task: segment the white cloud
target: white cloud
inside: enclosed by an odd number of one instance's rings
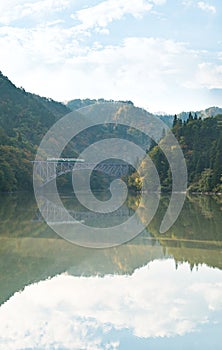
[[[202,10],[203,11],[213,14],[215,14],[217,11],[215,6],[209,4],[208,2],[204,1],[198,1],[198,2],[195,0],[183,0],[182,3],[184,5],[189,7],[191,6],[196,7]]]
[[[110,34],[110,31],[106,28],[98,28],[100,27],[96,28],[95,32],[96,30],[96,32],[101,34],[108,35]]]
[[[165,0],[155,0],[151,1],[141,0],[127,0],[129,1],[121,0],[106,0],[92,7],[91,7],[77,11],[72,17],[78,19],[81,23],[82,27],[85,29],[96,27],[106,27],[110,23],[115,20],[119,20],[125,15],[129,14],[136,18],[142,17],[146,12],[150,11],[153,7],[153,5],[161,5],[165,3]]]
[[[0,2],[0,23],[7,25],[16,20],[24,18],[24,17],[39,18],[42,20],[44,16],[48,16],[49,13],[58,12],[64,9],[69,6],[70,0],[24,0],[11,0],[7,1],[5,0]]]
[[[220,64],[216,64],[208,62],[203,62],[198,65],[198,69],[195,78],[193,82],[196,86],[200,86],[205,87],[209,89],[220,88],[222,88],[222,65]]]
[[[0,27],[0,32],[1,56],[0,60],[1,66],[4,66],[4,62],[7,61],[14,62],[14,65],[19,67],[21,63],[18,58],[21,56],[24,63],[29,62],[27,66],[27,72],[30,65],[35,66],[35,64],[41,66],[60,62],[61,64],[68,57],[73,55],[77,56],[81,53],[82,55],[87,49],[81,48],[78,41],[75,36],[72,28],[68,29],[61,28],[55,24],[50,23],[47,25],[34,29],[30,29],[7,27]],[[14,61],[15,54],[18,60],[18,62]]]
[[[136,104],[153,112],[161,110],[170,113],[178,113],[182,110],[198,109],[209,107],[206,96],[208,88],[221,86],[220,64],[213,63],[209,60],[202,60],[198,53],[190,49],[188,44],[156,37],[146,37],[147,31],[140,31],[140,37],[117,38],[109,24],[116,20],[124,19],[129,27],[132,17],[139,18],[154,10],[154,6],[166,4],[166,0],[105,0],[96,5],[75,12],[76,5],[70,0],[11,0],[0,2],[0,22],[12,24],[14,20],[22,19],[18,27],[7,25],[0,27],[0,70],[17,84],[32,92],[59,100],[90,97],[95,98],[103,97],[109,99],[130,99]],[[207,1],[192,2],[192,6],[201,6],[207,10]],[[78,22],[73,22],[70,18],[71,9]],[[187,4],[191,4],[191,0],[186,0]]]
[[[222,294],[221,271],[201,266],[198,271],[191,272],[188,264],[180,265],[176,272],[173,259],[167,261],[155,261],[146,266],[135,271],[132,276],[107,276],[103,278],[97,277],[77,277],[62,275],[46,281],[26,287],[22,292],[16,294],[8,301],[0,307],[0,349],[17,350],[28,348],[35,348],[54,349],[59,348],[97,350],[114,350],[119,348],[118,331],[129,329],[134,336],[143,338],[158,337],[171,337],[197,331],[208,321],[217,322],[218,312],[222,310]]]
[[[57,22],[33,29],[5,27],[0,28],[0,45],[1,49],[0,62],[1,71],[10,77],[14,75],[13,81],[27,90],[59,100],[67,100],[75,98],[84,98],[88,97],[95,98],[103,97],[109,99],[129,99],[139,106],[146,108],[153,112],[161,110],[171,113],[177,113],[186,108],[193,109],[209,107],[201,89],[211,87],[221,87],[220,64],[204,63],[199,53],[189,49],[186,44],[174,41],[157,38],[135,37],[124,39],[121,45],[105,45],[97,41],[89,46],[86,45],[79,27],[62,28]],[[106,31],[102,34],[107,34],[107,28],[99,27],[98,31]]]
[[[197,7],[204,11],[209,12],[213,14],[217,13],[216,12],[216,7],[207,3],[208,2],[200,1],[197,3]]]

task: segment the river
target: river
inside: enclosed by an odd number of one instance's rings
[[[163,234],[159,233],[160,223],[169,202],[167,195],[162,197],[156,215],[147,228],[136,237],[119,246],[103,249],[86,248],[69,243],[55,233],[41,218],[33,195],[26,193],[18,194],[1,194],[0,203],[0,349],[5,350],[43,349],[78,350],[140,350],[144,349],[159,350],[197,350],[221,349],[222,307],[222,197],[200,195],[188,196],[179,218],[170,230]],[[63,194],[63,202],[84,221],[88,219],[71,196]],[[138,197],[130,196],[121,215],[121,220],[127,219],[137,207]],[[146,212],[140,211],[137,220],[145,221]],[[91,219],[92,227],[102,220]],[[116,224],[119,218],[110,218]]]

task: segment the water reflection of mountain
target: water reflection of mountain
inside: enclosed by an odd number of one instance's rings
[[[145,265],[153,260],[166,258],[170,256],[174,257],[176,266],[179,262],[188,261],[191,267],[204,263],[210,266],[222,268],[221,237],[220,223],[221,217],[221,202],[212,198],[201,197],[189,198],[186,202],[182,214],[171,230],[164,235],[160,235],[158,230],[161,219],[166,208],[168,199],[163,197],[157,214],[149,226],[150,233],[146,231],[132,241],[119,247],[101,250],[82,248],[69,243],[58,236],[45,224],[41,222],[33,222],[37,208],[32,196],[22,194],[18,196],[12,195],[1,196],[0,204],[0,304],[8,299],[12,294],[30,284],[64,272],[78,276],[83,275],[88,276],[92,275],[119,274],[132,274],[135,269]],[[136,198],[129,198],[131,209],[136,203]],[[143,215],[139,216],[143,221]]]

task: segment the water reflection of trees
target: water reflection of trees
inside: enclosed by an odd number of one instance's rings
[[[156,259],[162,259],[170,256],[174,258],[176,266],[185,261],[189,262],[191,268],[203,263],[214,267],[222,268],[222,242],[221,215],[222,201],[220,197],[200,196],[188,197],[179,218],[170,230],[164,234],[159,233],[160,225],[169,203],[169,197],[163,196],[156,214],[146,230],[133,240],[119,247],[98,250],[78,247],[65,241],[54,233],[44,222],[33,222],[37,208],[35,200],[30,194],[13,195],[1,195],[0,202],[0,269],[1,303],[16,291],[21,289],[28,284],[65,272],[75,275],[80,275],[131,274],[138,268]],[[138,220],[146,221],[146,215],[147,201],[152,200],[148,195],[138,211]],[[128,206],[134,210],[136,210],[140,201],[140,196],[128,196]],[[72,206],[67,197],[68,208]]]
[[[66,272],[75,275],[83,275],[87,276],[94,275],[117,274],[132,274],[135,269],[146,264],[150,261],[164,257],[160,244],[155,246],[150,244],[150,241],[146,242],[133,242],[114,248],[97,250],[79,247],[66,241],[53,232],[44,222],[35,222],[35,214],[38,209],[34,197],[26,194],[13,195],[3,195],[0,200],[0,303],[4,302],[15,292],[22,289],[28,284],[38,281]],[[64,197],[62,202],[66,202],[68,208],[73,208],[73,201]],[[81,209],[78,205],[75,210]]]
[[[169,203],[169,199],[167,196],[162,198],[158,211],[156,215],[149,226],[149,230],[157,237],[162,238],[175,238],[183,240],[193,240],[214,242],[220,244],[222,240],[221,219],[221,209],[222,203],[218,202],[213,197],[209,196],[197,195],[199,196],[191,196],[187,197],[183,208],[175,224],[165,233],[161,235],[158,230],[164,214]]]
[[[187,196],[184,206],[177,220],[167,232],[162,234],[159,231],[160,226],[169,204],[170,197],[166,195],[165,196],[161,196],[161,198],[157,212],[147,229],[155,237],[159,239],[168,239],[191,240],[218,242],[219,245],[222,240],[222,224],[221,220],[222,216],[221,209],[222,211],[222,198],[218,196],[209,196],[203,195]],[[146,193],[145,199],[137,212],[142,222],[146,222],[148,213],[147,209],[150,205],[149,201],[152,201],[152,195]],[[135,210],[136,210],[140,201],[140,195],[135,196],[131,196],[128,201],[128,205]]]
[[[37,208],[35,200],[32,194],[28,192],[24,193],[18,194],[2,194],[0,198],[0,224],[1,222],[0,231],[0,237],[31,237],[29,236],[36,237],[44,235],[51,236],[55,236],[54,232],[49,229],[46,230],[46,225],[39,224],[33,225],[33,219],[35,215]]]
[[[183,208],[177,220],[171,228],[165,233],[161,234],[159,230],[162,220],[169,204],[169,196],[166,195],[161,197],[158,210],[155,216],[147,228],[147,229],[155,239],[159,241],[162,247],[165,247],[166,254],[173,256],[177,265],[186,261],[190,263],[191,269],[194,267],[204,263],[210,266],[222,268],[222,223],[221,219],[222,199],[220,196],[213,196],[195,195],[187,197]],[[138,214],[142,222],[146,222],[146,218],[147,212],[143,208],[138,210]],[[138,205],[139,197],[136,198],[133,206],[133,196],[128,203],[134,208]],[[148,194],[147,195],[144,202],[148,201],[153,198]],[[146,208],[148,205],[144,203],[142,207]]]

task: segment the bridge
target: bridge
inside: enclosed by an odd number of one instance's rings
[[[125,163],[106,162],[102,162],[98,164],[90,162],[87,162],[81,159],[67,158],[49,158],[46,160],[39,160],[33,161],[34,165],[35,172],[35,176],[38,176],[42,186],[46,185],[48,183],[57,177],[72,171],[75,170],[91,170],[98,171],[113,177],[118,178],[128,174],[131,166],[129,164]]]
[[[75,222],[70,220],[70,214],[73,219],[79,222],[84,222],[91,219],[98,219],[106,221],[106,217],[107,215],[113,219],[118,217],[127,219],[134,214],[133,210],[125,206],[123,206],[117,210],[109,213],[98,213],[90,211],[70,210],[66,209],[65,207],[59,206],[47,199],[45,197],[42,202],[41,209],[41,213],[38,209],[32,222],[43,222],[45,220],[50,224],[56,225],[57,224],[64,224],[73,223]],[[44,216],[44,220],[43,219]]]

